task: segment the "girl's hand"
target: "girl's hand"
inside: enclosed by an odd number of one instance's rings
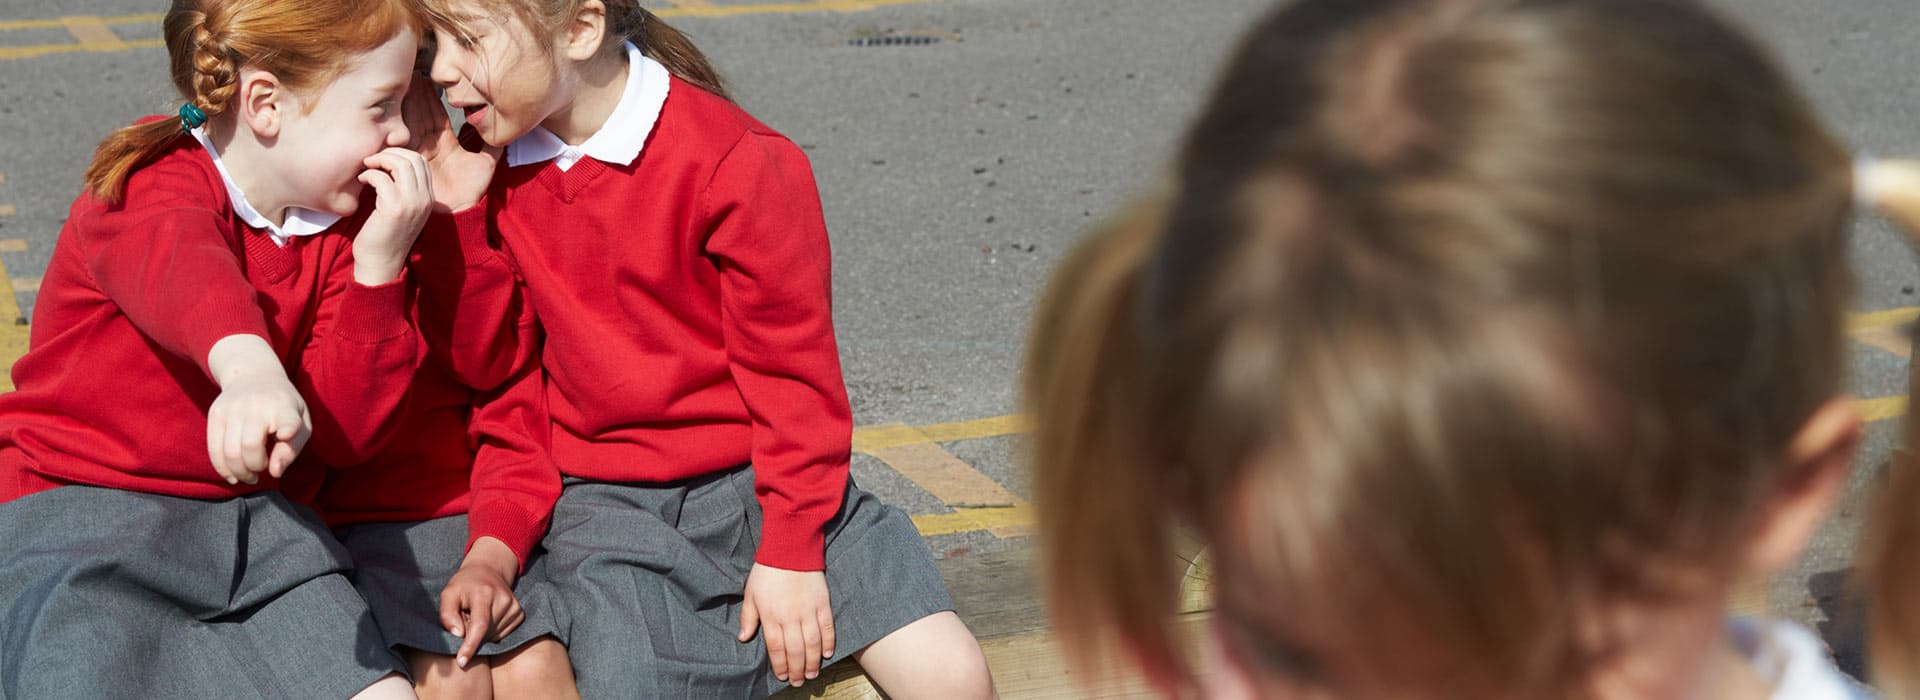
[[[429,163],[434,184],[434,208],[442,212],[457,212],[474,206],[484,196],[504,148],[486,145],[475,133],[466,138],[458,138],[452,129],[446,110],[431,79],[417,75],[413,80],[401,111],[414,140],[410,147],[421,154]]]
[[[738,640],[744,643],[751,640],[756,627],[761,627],[773,671],[778,678],[799,688],[804,682],[818,677],[822,659],[832,657],[835,644],[833,622],[827,583],[823,572],[784,570],[756,563],[751,570],[745,588]]]
[[[483,537],[476,541],[460,568],[441,593],[440,617],[443,625],[449,632],[464,639],[456,655],[456,664],[465,669],[484,641],[499,641],[519,626],[525,619],[524,612],[512,591],[512,585],[518,565],[516,556],[503,542],[492,537]]]
[[[400,148],[388,148],[365,159],[362,164],[367,168],[357,178],[376,191],[375,209],[353,243],[356,281],[366,286],[376,286],[396,279],[430,211],[433,195],[428,165],[424,157],[415,152]]]
[[[281,478],[311,435],[311,420],[304,401],[265,340],[254,335],[234,335],[217,341],[209,355],[209,366],[222,391],[209,407],[207,446],[214,470],[230,484],[255,484],[262,472]]]

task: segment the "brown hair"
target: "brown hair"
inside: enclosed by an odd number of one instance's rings
[[[1126,217],[1070,256],[1041,301],[1024,380],[1050,603],[1073,660],[1084,665],[1120,650],[1169,688],[1186,683],[1192,666],[1173,629],[1175,528],[1191,528],[1212,550],[1219,622],[1250,667],[1308,681],[1328,680],[1315,645],[1391,646],[1385,618],[1444,644],[1461,685],[1435,694],[1563,696],[1611,645],[1574,624],[1583,610],[1680,593],[1701,566],[1729,570],[1762,500],[1782,479],[1782,450],[1815,408],[1837,395],[1843,365],[1841,325],[1849,286],[1843,230],[1850,206],[1849,158],[1767,56],[1701,4],[1684,0],[1301,0],[1256,24],[1188,136],[1165,212]]]
[[[242,66],[268,71],[297,91],[322,85],[344,70],[351,59],[382,44],[403,27],[422,28],[423,24],[406,0],[330,0],[324,3],[295,0],[175,0],[162,21],[173,83],[179,94],[213,120],[228,110]],[[91,195],[108,202],[119,202],[129,173],[160,153],[184,132],[182,120],[172,118],[150,121],[119,129],[101,143],[83,178]]]
[[[600,0],[606,9],[607,39],[601,46],[601,52],[620,52],[621,41],[632,41],[647,56],[661,63],[672,75],[725,99],[730,99],[724,83],[707,58],[685,34],[669,25],[635,0]],[[507,5],[536,36],[547,40],[540,43],[544,49],[551,50],[554,38],[559,36],[586,0],[483,0],[492,7]],[[467,36],[469,32],[446,5],[447,0],[422,0],[433,23],[452,34]]]

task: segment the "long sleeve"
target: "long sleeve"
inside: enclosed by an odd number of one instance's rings
[[[314,430],[308,448],[328,465],[355,465],[370,460],[402,420],[401,406],[425,353],[407,313],[405,274],[390,283],[369,287],[354,281],[351,245],[342,244],[327,278],[308,341],[302,351],[295,383],[307,399]]]
[[[255,291],[242,268],[240,236],[246,234],[218,212],[183,202],[177,207],[134,199],[139,191],[139,199],[166,199],[172,191],[199,186],[183,174],[137,172],[128,187],[130,201],[124,206],[101,214],[93,225],[75,230],[87,252],[87,270],[103,294],[112,299],[136,328],[166,351],[191,360],[211,377],[207,362],[211,347],[222,338],[246,333],[272,340]]]
[[[841,375],[831,316],[830,251],[819,199],[805,155],[788,140],[773,134],[749,132],[734,146],[718,167],[702,201],[704,219],[712,223],[705,253],[717,261],[721,275],[721,322],[730,369],[750,416],[756,493],[764,514],[759,563],[791,570],[818,570],[824,567],[824,526],[839,509],[847,481],[851,438],[851,414]]]
[[[491,244],[488,229],[488,200],[484,199],[474,206],[453,214],[437,213],[430,217],[415,248],[414,271],[420,278],[421,331],[435,360],[447,365],[462,382],[480,391],[492,390],[510,379],[513,370],[527,362],[531,344],[528,337],[532,315],[510,259]]]
[[[525,363],[498,391],[479,393],[470,426],[471,440],[476,446],[472,472],[468,548],[481,537],[491,536],[501,540],[514,552],[523,569],[532,549],[545,533],[561,488],[560,472],[552,459],[548,437],[551,429],[543,374],[537,362]]]

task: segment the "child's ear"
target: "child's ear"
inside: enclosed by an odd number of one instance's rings
[[[1768,574],[1782,570],[1796,561],[1839,497],[1845,486],[1864,434],[1862,419],[1852,400],[1845,397],[1836,397],[1824,404],[1809,417],[1789,445],[1784,458],[1786,462],[1773,492],[1765,499],[1756,530],[1749,542],[1746,560],[1749,575]]]
[[[293,96],[276,77],[266,71],[242,69],[234,100],[239,125],[251,130],[261,140],[276,138]]]
[[[576,61],[589,60],[597,55],[606,39],[607,20],[606,7],[601,0],[585,0],[579,7],[561,39],[562,43],[561,51],[566,58]]]

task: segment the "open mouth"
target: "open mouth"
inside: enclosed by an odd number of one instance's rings
[[[477,128],[481,125],[490,108],[488,105],[484,104],[461,106],[465,116],[465,121],[469,124]]]

